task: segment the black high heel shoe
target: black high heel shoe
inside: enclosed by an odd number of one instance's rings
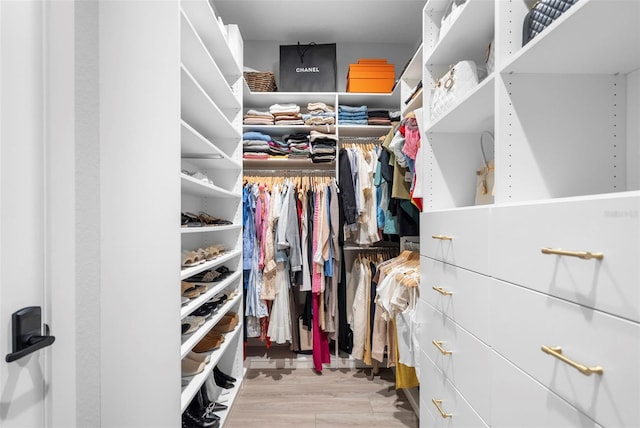
[[[216,373],[223,378],[229,382],[235,383],[237,380],[237,379],[223,372],[216,366],[215,366],[213,370],[214,373]]]

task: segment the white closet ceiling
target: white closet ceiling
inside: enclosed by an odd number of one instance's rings
[[[215,6],[226,23],[238,24],[244,40],[317,42],[322,43],[353,42],[382,43],[407,43],[417,46],[421,38],[422,10],[426,0],[214,0]]]

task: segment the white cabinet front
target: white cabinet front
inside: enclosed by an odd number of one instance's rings
[[[581,200],[572,199],[563,201],[498,207],[493,209],[491,217],[491,276],[636,321],[640,321],[640,246],[640,193],[634,193],[621,195],[608,195]]]
[[[426,257],[421,257],[421,277],[420,294],[423,299],[484,342],[488,341],[489,332],[488,328],[489,294],[489,289],[491,278]]]
[[[502,355],[524,371],[602,425],[635,427],[640,425],[640,324],[619,318],[534,291],[500,281],[495,280],[490,292],[491,307],[490,328],[492,349]]]
[[[421,213],[421,254],[447,263],[481,273],[486,273],[488,269],[489,207],[475,207],[462,209]]]
[[[425,324],[421,332],[425,335],[421,341],[424,346],[423,350],[432,361],[478,413],[485,416],[485,422],[490,423],[490,398],[487,392],[489,388],[489,368],[488,361],[489,347],[470,334],[430,305],[426,305],[423,309],[427,312]]]
[[[443,375],[428,357],[423,353],[421,353],[421,372],[420,401],[421,413],[424,414],[422,408],[424,407],[431,417],[426,420],[432,419],[435,423],[434,427],[446,427],[450,428],[459,427],[468,427],[481,428],[489,426],[476,411]]]
[[[559,428],[578,427],[601,428],[597,423],[535,380],[495,352],[490,352],[490,367],[492,375],[491,390],[487,392],[491,395],[492,412],[492,428]],[[624,426],[619,423],[611,426]]]

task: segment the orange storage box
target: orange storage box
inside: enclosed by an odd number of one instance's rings
[[[386,59],[359,59],[357,64],[350,64],[347,79],[347,92],[382,93],[387,93],[391,92],[395,83],[395,68],[393,64],[388,64]]]

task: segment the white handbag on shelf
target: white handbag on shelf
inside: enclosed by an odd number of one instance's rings
[[[450,68],[448,72],[435,83],[435,87],[432,92],[430,107],[431,113],[431,122],[435,121],[446,112],[459,100],[466,94],[470,92],[479,82],[479,70],[474,61],[468,60],[459,62]],[[480,73],[484,72],[483,68]]]
[[[443,40],[442,39],[452,26],[461,13],[467,0],[450,0],[450,1],[446,8],[442,19],[439,32],[439,40]]]

